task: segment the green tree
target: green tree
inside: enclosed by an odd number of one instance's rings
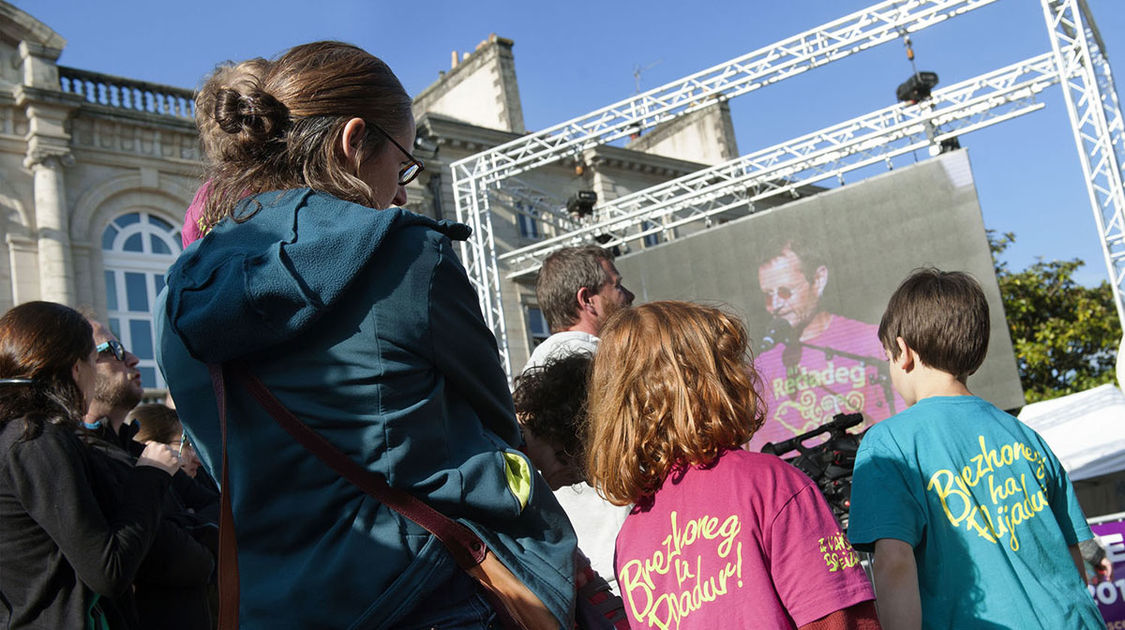
[[[1035,402],[1085,390],[1114,380],[1114,367],[1122,332],[1109,283],[1103,280],[1097,287],[1085,287],[1075,281],[1072,276],[1084,263],[1081,259],[1045,261],[1041,259],[1022,271],[1012,271],[997,257],[1015,240],[1012,232],[998,235],[990,229],[988,235],[1000,291],[1020,375],[1027,402]]]

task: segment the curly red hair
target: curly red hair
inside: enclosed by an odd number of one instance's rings
[[[752,366],[746,329],[738,319],[714,308],[678,301],[662,301],[621,310],[609,318],[600,334],[601,339],[592,370],[586,459],[588,480],[611,502],[620,505],[638,502],[659,490],[669,472],[678,465],[701,466],[713,462],[722,451],[745,443],[763,423],[766,411],[758,393],[760,379]]]

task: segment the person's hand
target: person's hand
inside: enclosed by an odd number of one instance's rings
[[[137,461],[137,466],[150,466],[158,468],[172,476],[180,467],[180,459],[176,452],[176,450],[165,444],[150,442],[146,446]]]
[[[1098,584],[1102,582],[1108,582],[1112,581],[1113,575],[1113,565],[1107,557],[1103,557],[1099,562],[1094,565],[1095,574],[1094,572],[1092,583],[1094,584]]]

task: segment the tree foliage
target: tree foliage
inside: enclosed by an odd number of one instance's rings
[[[1073,279],[1075,271],[1085,264],[1081,259],[1045,261],[1041,259],[1022,271],[1012,271],[998,257],[1015,239],[1014,233],[997,234],[989,229],[989,237],[996,273],[1021,380],[1027,402],[1035,402],[1085,390],[1114,380],[1117,351],[1122,335],[1110,284],[1103,280],[1097,287],[1084,287]]]

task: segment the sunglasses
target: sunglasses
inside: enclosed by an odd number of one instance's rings
[[[127,351],[123,345],[117,340],[111,340],[96,346],[96,352],[100,354],[107,351],[111,352],[115,359],[119,361],[125,361],[125,358]]]
[[[405,186],[416,178],[424,169],[424,165],[422,161],[416,158],[400,144],[386,131],[376,123],[370,122],[368,124],[377,130],[383,135],[409,159],[410,163],[405,166],[399,171],[398,178],[398,184]]]

